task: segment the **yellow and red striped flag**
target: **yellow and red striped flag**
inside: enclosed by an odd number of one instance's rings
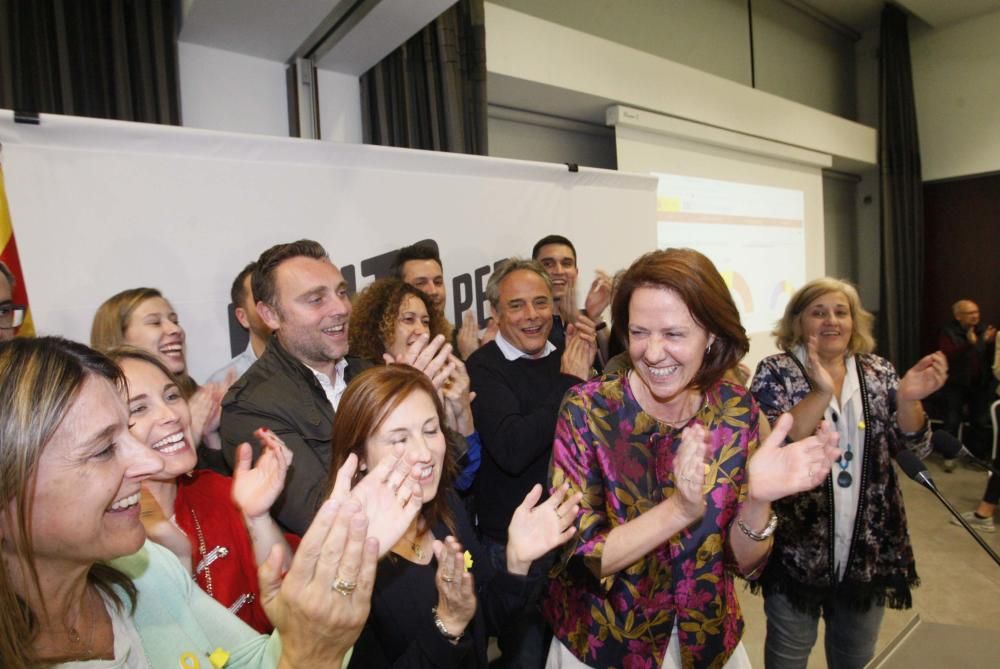
[[[16,304],[26,305],[24,320],[18,331],[18,337],[29,337],[34,336],[35,332],[24,279],[21,269],[5,189],[2,166],[0,166],[0,258],[7,266],[15,277],[16,284],[12,291],[12,301]]]

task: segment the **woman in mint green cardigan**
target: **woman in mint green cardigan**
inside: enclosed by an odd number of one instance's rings
[[[150,668],[273,667],[339,667],[368,617],[379,542],[391,539],[396,529],[368,521],[363,510],[399,503],[406,515],[419,507],[419,493],[402,458],[388,464],[365,490],[337,490],[320,509],[286,573],[282,574],[282,550],[274,549],[261,567],[261,598],[266,614],[280,634],[262,637],[199,589],[170,552],[146,540],[139,516],[140,483],[163,469],[163,457],[130,436],[121,371],[106,357],[82,345],[57,338],[17,339],[0,346],[0,666],[10,669],[44,666]]]

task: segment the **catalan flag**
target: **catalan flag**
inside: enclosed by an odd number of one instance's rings
[[[20,264],[6,194],[2,166],[0,166],[0,258],[7,266],[15,277],[15,285],[12,292],[13,303],[28,306],[27,292]],[[18,336],[25,337],[34,336],[35,332],[30,307],[26,309],[24,320],[18,331]]]

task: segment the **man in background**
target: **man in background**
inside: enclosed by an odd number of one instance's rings
[[[426,294],[435,308],[443,317],[447,299],[447,289],[443,274],[443,266],[437,250],[431,245],[418,243],[400,249],[393,264],[397,278]],[[461,327],[451,326],[452,330],[448,337],[464,361],[486,341],[480,340],[479,331],[472,310],[465,312]]]
[[[241,377],[262,354],[272,333],[257,312],[251,284],[252,274],[256,266],[256,262],[251,262],[243,268],[233,281],[230,292],[231,302],[234,306],[234,316],[240,324],[249,334],[249,341],[245,350],[236,356],[226,365],[211,375],[209,379],[209,383],[230,383]]]
[[[949,371],[947,382],[940,392],[944,405],[944,416],[943,429],[958,437],[960,425],[967,420],[970,426],[968,433],[963,432],[962,437],[969,449],[979,457],[987,457],[987,449],[991,427],[989,416],[989,405],[993,398],[991,366],[994,356],[996,329],[991,325],[981,323],[979,307],[974,301],[963,299],[952,304],[953,320],[944,326],[940,332],[938,347],[947,356]],[[946,471],[954,470],[954,460],[944,462]]]

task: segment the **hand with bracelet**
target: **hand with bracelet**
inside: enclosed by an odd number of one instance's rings
[[[465,569],[464,549],[454,536],[449,536],[443,541],[434,540],[433,549],[438,565],[435,580],[438,593],[438,603],[432,610],[435,624],[442,635],[454,643],[459,643],[476,611],[477,601],[472,574]]]
[[[814,488],[827,477],[834,462],[842,453],[837,446],[839,437],[824,420],[814,436],[785,445],[786,437],[794,422],[791,414],[784,414],[774,425],[771,433],[749,460],[747,467],[749,480],[748,494],[737,515],[736,524],[739,530],[730,534],[731,547],[743,574],[750,578],[756,575],[770,547],[770,539],[779,521],[771,509],[770,503],[783,497]]]

